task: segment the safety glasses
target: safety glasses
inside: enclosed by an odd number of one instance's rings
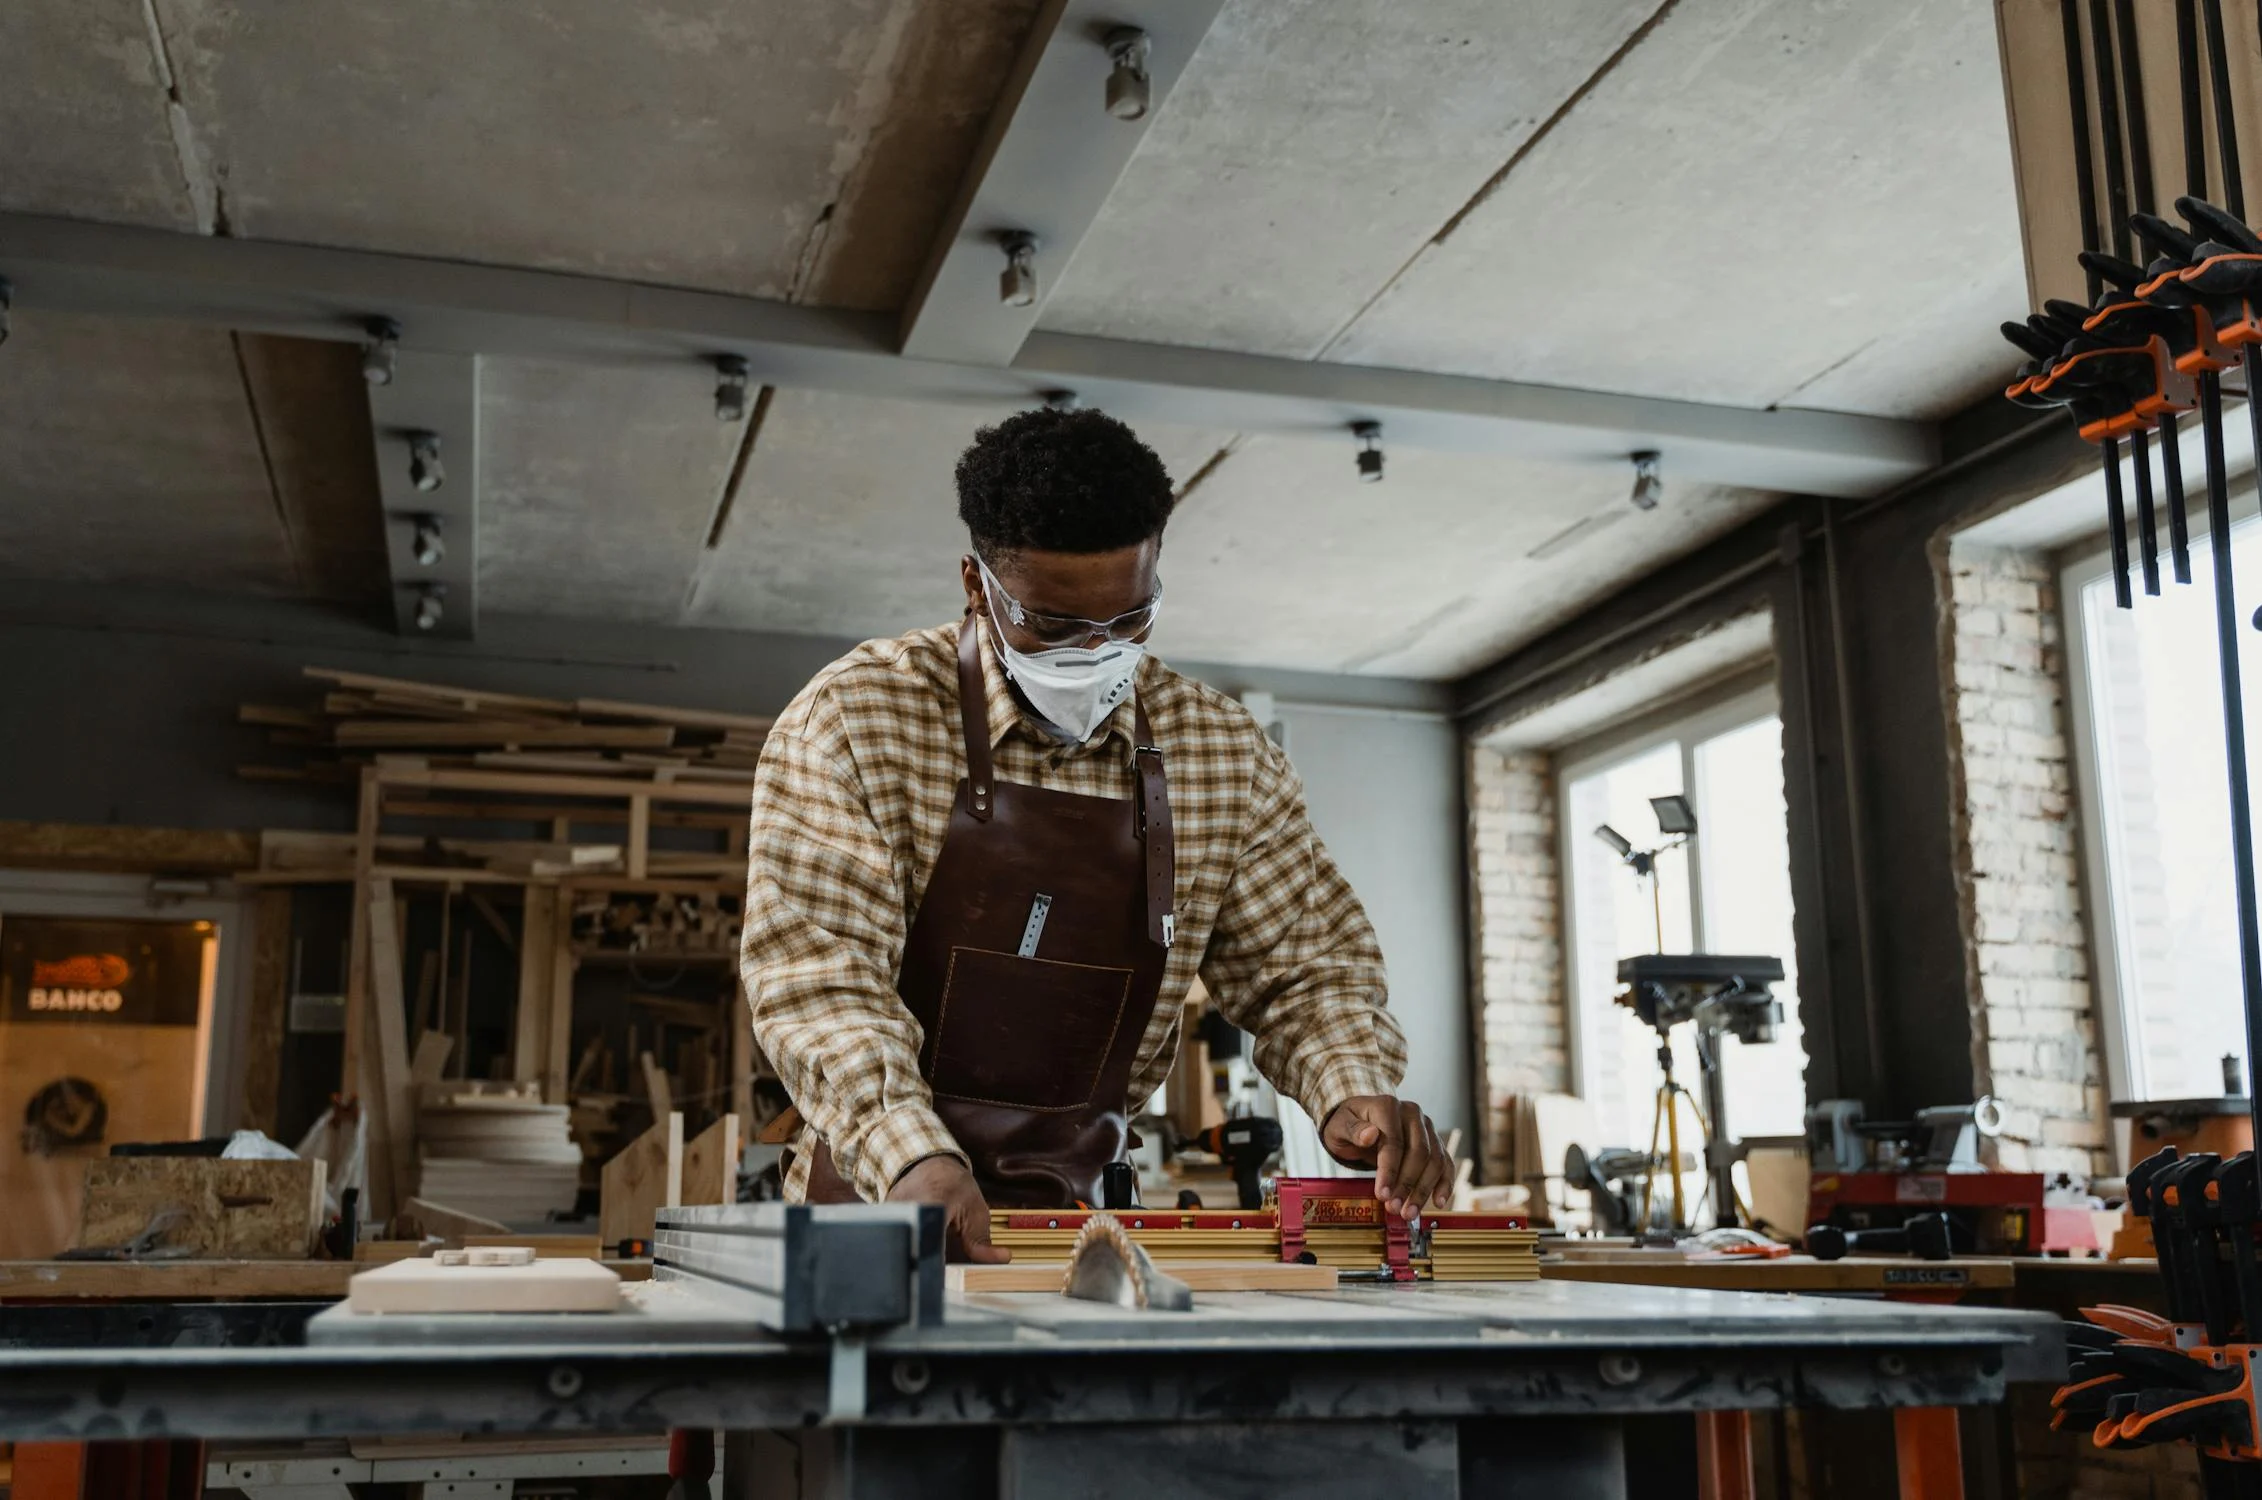
[[[1159,580],[1154,594],[1144,605],[1106,621],[1041,613],[1027,609],[1006,590],[980,557],[976,558],[993,611],[1048,649],[1083,647],[1097,638],[1118,642],[1135,640],[1151,628],[1159,612],[1162,590]]]

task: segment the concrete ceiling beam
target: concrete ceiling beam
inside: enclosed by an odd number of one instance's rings
[[[903,314],[900,350],[910,357],[998,365],[1010,364],[1042,313],[1046,295],[1060,279],[1220,8],[1223,0],[1047,0],[1007,82],[959,192]],[[1004,284],[1015,236],[1029,239],[1027,301],[1006,297]],[[1111,89],[1119,54],[1143,79],[1144,109],[1134,117],[1118,116],[1140,84]]]
[[[392,358],[390,382],[368,384],[371,434],[382,509],[393,615],[397,631],[404,635],[467,640],[475,637],[478,611],[479,358],[475,355],[402,349]],[[420,529],[438,541],[439,557],[420,556]],[[436,610],[436,618],[424,619],[426,609]]]
[[[391,316],[403,326],[403,351],[653,364],[743,354],[755,385],[993,407],[1069,391],[1130,421],[1343,441],[1348,461],[1352,421],[1380,421],[1383,445],[1498,455],[1519,460],[1625,464],[1633,451],[1659,450],[1665,479],[1832,496],[1871,496],[1937,466],[1940,440],[1933,424],[1800,409],[1760,410],[1479,378],[1039,332],[1006,367],[909,358],[896,350],[896,318],[587,277],[368,252],[212,238],[27,215],[0,214],[0,274],[13,281],[19,319],[46,309],[103,316],[160,318],[305,337],[360,341],[369,316]]]

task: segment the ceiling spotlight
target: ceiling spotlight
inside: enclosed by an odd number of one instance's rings
[[[371,317],[362,324],[369,341],[363,347],[362,372],[366,383],[373,386],[389,386],[393,381],[401,329],[396,321],[384,317]]]
[[[442,517],[427,514],[415,517],[412,547],[412,556],[418,566],[428,568],[436,566],[445,558],[445,548]]]
[[[1362,420],[1351,423],[1351,431],[1362,445],[1356,456],[1357,474],[1362,483],[1376,483],[1382,480],[1384,468],[1384,456],[1380,445],[1382,430],[1380,422]]]
[[[446,586],[439,583],[425,583],[418,586],[414,618],[415,627],[421,631],[430,631],[436,628],[443,616]]]
[[[1025,231],[1008,231],[998,238],[1008,262],[1000,278],[1000,296],[1002,304],[1013,307],[1031,307],[1037,299],[1038,286],[1032,258],[1039,243],[1035,236]]]
[[[1137,121],[1148,113],[1151,103],[1151,83],[1148,67],[1150,47],[1148,35],[1137,27],[1118,27],[1108,33],[1104,45],[1114,65],[1106,82],[1105,99],[1107,113],[1118,120]]]
[[[411,455],[410,478],[413,485],[419,492],[431,492],[439,489],[446,481],[440,454],[440,440],[438,434],[427,431],[418,431],[407,434]]]
[[[717,420],[726,423],[737,423],[746,417],[749,368],[748,359],[738,355],[721,355],[713,358],[712,362],[717,372],[717,382],[714,392],[714,409]]]
[[[5,277],[0,277],[0,344],[5,344],[11,333],[12,285]]]
[[[1662,497],[1662,481],[1660,475],[1660,455],[1654,449],[1631,454],[1636,477],[1630,498],[1636,508],[1647,511],[1657,507]]]

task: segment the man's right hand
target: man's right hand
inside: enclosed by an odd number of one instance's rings
[[[935,1155],[918,1162],[901,1176],[887,1194],[888,1200],[942,1204],[946,1212],[948,1260],[984,1264],[1008,1263],[1012,1252],[989,1243],[990,1210],[971,1172],[956,1156]]]

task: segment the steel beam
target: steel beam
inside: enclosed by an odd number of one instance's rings
[[[1096,219],[1169,93],[1222,6],[1222,0],[1047,0],[1004,88],[957,197],[903,315],[901,351],[911,357],[997,365],[1010,364],[1040,317],[1045,299]],[[1148,106],[1139,119],[1117,118],[1107,109],[1111,35],[1143,32]],[[1011,305],[1001,298],[1001,276],[1007,267],[1006,236],[1032,234],[1035,293],[1028,305]]]
[[[35,216],[0,214],[0,274],[14,282],[18,317],[47,312],[154,317],[303,337],[360,341],[368,316],[387,315],[402,324],[405,351],[639,364],[744,354],[756,384],[986,407],[1031,403],[1064,388],[1133,422],[1345,440],[1351,419],[1383,421],[1386,446],[1491,454],[1513,459],[1623,464],[1633,450],[1660,450],[1669,482],[1706,482],[1830,496],[1872,496],[1936,466],[1940,441],[1933,425],[1827,412],[1747,409],[1477,378],[1038,333],[1005,368],[909,358],[895,350],[895,318],[627,282],[359,251],[220,239]]]
[[[479,361],[477,355],[404,350],[398,354],[391,383],[368,386],[373,449],[383,512],[393,613],[398,632],[405,635],[467,640],[476,635],[478,566],[479,410]],[[416,560],[416,535],[420,521],[436,521],[444,555],[429,565]],[[418,469],[413,445],[427,437],[437,444],[437,468]],[[419,611],[426,589],[437,590],[438,620],[428,628],[419,624]],[[435,489],[419,489],[415,478],[420,471],[441,481]]]

